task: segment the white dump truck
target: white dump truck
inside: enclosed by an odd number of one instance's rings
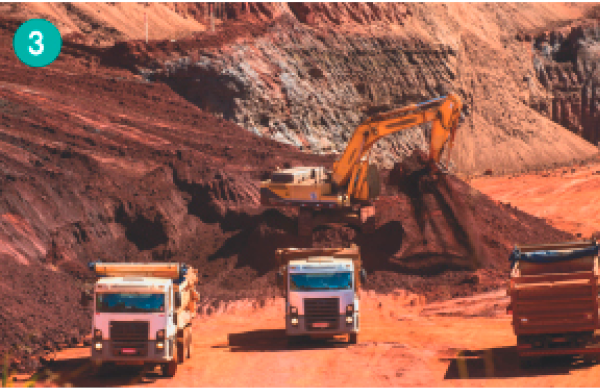
[[[176,372],[178,364],[191,357],[192,321],[195,316],[198,294],[195,289],[198,279],[196,270],[184,264],[176,263],[97,263],[89,263],[97,278],[94,290],[94,307],[92,325],[92,341],[91,358],[94,365],[99,366],[105,363],[114,363],[120,365],[160,365],[165,376],[172,377]]]
[[[361,282],[365,283],[366,273],[362,266],[358,248],[354,245],[350,248],[303,249],[291,248],[277,250],[276,257],[279,263],[278,284],[284,291],[286,299],[286,310],[285,314],[286,332],[290,344],[296,343],[307,337],[316,338],[331,337],[343,334],[348,334],[348,342],[357,343],[359,328],[359,291]]]

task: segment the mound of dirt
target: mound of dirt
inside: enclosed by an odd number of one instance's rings
[[[321,226],[314,230],[312,238],[297,237],[295,213],[284,214],[278,210],[269,210],[246,218],[244,223],[238,223],[241,231],[228,239],[211,258],[237,256],[237,267],[248,268],[219,278],[219,283],[204,284],[206,293],[215,295],[224,300],[235,299],[242,295],[263,295],[274,290],[275,249],[286,247],[325,247],[348,246],[353,243],[359,244],[365,268],[370,274],[367,288],[384,294],[401,287],[426,296],[431,300],[467,295],[496,288],[506,281],[509,268],[508,255],[515,244],[554,242],[574,239],[573,235],[555,229],[543,220],[496,202],[475,190],[455,176],[430,172],[423,153],[417,151],[387,174],[385,192],[377,201],[377,230],[371,235],[359,235],[354,229],[343,226]]]

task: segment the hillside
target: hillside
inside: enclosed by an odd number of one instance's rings
[[[461,94],[468,106],[452,161],[456,172],[479,173],[490,169],[498,173],[541,168],[588,158],[597,152],[596,148],[539,114],[537,101],[544,86],[536,75],[540,73],[529,43],[522,40],[523,31],[545,31],[594,14],[593,5],[550,3],[410,4],[280,3],[222,3],[215,5],[213,23],[217,31],[210,33],[209,4],[152,3],[146,7],[139,4],[76,3],[71,5],[59,4],[22,4],[13,12],[26,15],[47,15],[65,33],[81,33],[105,44],[143,38],[143,11],[149,14],[152,42],[147,46],[141,42],[117,46],[113,56],[126,59],[120,63],[149,79],[161,80],[186,99],[208,112],[233,121],[253,132],[314,151],[342,150],[353,128],[366,117],[366,109],[373,106],[391,107],[432,98],[452,90]],[[416,148],[426,148],[426,130],[425,126],[382,140],[374,152],[374,159],[389,167]],[[553,120],[565,125],[570,118]]]

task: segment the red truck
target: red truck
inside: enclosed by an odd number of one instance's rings
[[[528,365],[532,358],[553,355],[584,355],[588,358],[593,357],[600,353],[600,347],[595,332],[599,328],[598,309],[598,246],[595,240],[552,244],[517,246],[511,255],[512,267],[508,290],[511,301],[507,311],[513,315],[513,328],[517,338],[517,349],[522,365]]]

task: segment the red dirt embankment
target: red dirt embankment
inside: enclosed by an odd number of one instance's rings
[[[412,168],[407,161],[401,167],[404,172],[378,201],[378,229],[373,236],[358,236],[350,229],[339,227],[317,230],[312,239],[296,237],[295,213],[258,207],[258,180],[279,165],[331,165],[332,157],[305,154],[292,147],[254,135],[231,122],[214,117],[186,101],[162,83],[145,82],[122,68],[109,66],[105,52],[66,42],[59,60],[45,69],[28,68],[17,61],[10,44],[18,21],[1,20],[0,33],[0,273],[7,274],[0,284],[0,352],[22,359],[20,367],[35,367],[47,350],[80,340],[90,329],[90,312],[79,307],[79,299],[88,289],[86,264],[90,261],[185,261],[199,269],[202,312],[208,313],[224,301],[242,298],[268,298],[278,293],[274,285],[275,248],[359,243],[370,278],[368,288],[383,292],[402,287],[436,300],[495,287],[504,280],[508,250],[513,243],[554,241],[571,238],[534,217],[497,204],[452,176],[431,177],[420,172],[417,155]]]
[[[221,212],[219,205],[231,203],[229,215],[236,215],[234,207],[245,205],[248,211],[257,207],[256,181],[266,172],[286,163],[320,164],[329,162],[327,158],[301,153],[291,147],[250,134],[236,125],[203,112],[174,93],[163,84],[145,83],[125,69],[105,66],[105,52],[66,42],[57,61],[45,69],[29,68],[19,62],[12,51],[12,35],[20,23],[12,20],[0,20],[0,273],[7,275],[0,284],[0,353],[21,357],[23,366],[35,366],[43,352],[82,338],[90,329],[90,315],[78,305],[89,273],[85,264],[95,260],[116,261],[183,260],[201,268],[205,281],[228,281],[248,269],[236,269],[236,258],[228,255],[212,256],[227,239],[239,231],[239,226],[229,226],[227,216],[223,228],[211,212]],[[204,203],[206,196],[216,195],[219,201]]]
[[[547,219],[550,224],[559,229],[587,238],[600,230],[600,204],[597,200],[600,190],[600,166],[597,162],[585,165],[514,176],[481,177],[471,181],[472,186],[489,196],[504,203],[510,203],[514,206],[538,217]]]

